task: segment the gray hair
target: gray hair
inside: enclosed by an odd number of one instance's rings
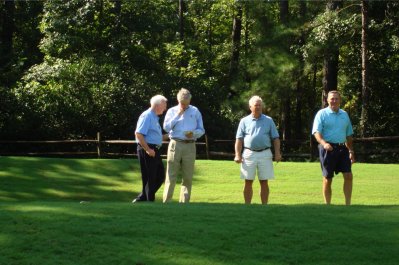
[[[189,100],[187,101],[191,100],[192,96],[189,90],[185,89],[186,88],[181,88],[177,95],[177,98],[178,102],[184,101]]]
[[[155,106],[161,104],[163,102],[167,102],[167,99],[162,95],[156,95],[152,97],[150,101],[151,106]]]
[[[257,101],[260,101],[262,104],[263,106],[263,101],[260,96],[254,95],[256,96],[252,96],[249,101],[249,106],[253,106]]]
[[[341,99],[341,93],[340,95],[339,91],[335,90],[332,90],[328,92],[327,97],[328,97],[332,94],[337,94]]]

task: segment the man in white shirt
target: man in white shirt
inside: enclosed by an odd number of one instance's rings
[[[194,106],[190,105],[192,96],[189,90],[182,88],[177,95],[178,104],[167,111],[164,122],[163,128],[169,135],[170,141],[167,154],[167,165],[165,185],[164,188],[163,200],[164,204],[172,199],[177,176],[180,169],[182,173],[182,181],[179,202],[184,203],[188,203],[190,200],[194,167],[196,155],[196,148],[195,141],[205,133],[201,112]]]

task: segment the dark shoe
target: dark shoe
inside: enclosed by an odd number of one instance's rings
[[[133,199],[132,203],[144,202],[145,200],[140,199],[142,198],[136,198],[134,199]]]

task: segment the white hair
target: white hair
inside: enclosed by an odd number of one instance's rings
[[[249,106],[253,106],[256,102],[260,101],[262,104],[263,106],[263,101],[260,96],[254,95],[256,96],[252,96],[249,101]]]
[[[152,97],[150,101],[151,106],[153,106],[161,104],[163,102],[167,102],[167,100],[164,96],[160,95],[156,95]]]
[[[191,100],[192,96],[189,90],[188,90],[184,88],[180,88],[182,89],[178,92],[177,97],[178,102],[189,100]]]

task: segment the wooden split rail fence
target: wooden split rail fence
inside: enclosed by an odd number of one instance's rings
[[[17,141],[4,141],[0,140],[0,155],[48,156],[71,157],[95,157],[102,158],[113,157],[136,156],[136,148],[137,142],[133,140],[103,140],[99,132],[95,139],[59,140]],[[399,136],[390,136],[386,137],[355,138],[354,143],[357,156],[376,156],[385,154],[389,156],[398,157],[399,162]],[[234,155],[234,139],[226,140],[210,140],[206,135],[196,142],[198,158],[207,159],[233,159]],[[317,144],[311,136],[308,140],[282,140],[282,147],[283,159],[290,160],[302,160],[313,161],[317,159]],[[76,146],[66,151],[62,151],[64,146]],[[163,156],[166,156],[166,149],[164,147]],[[162,142],[165,147],[168,142]]]

